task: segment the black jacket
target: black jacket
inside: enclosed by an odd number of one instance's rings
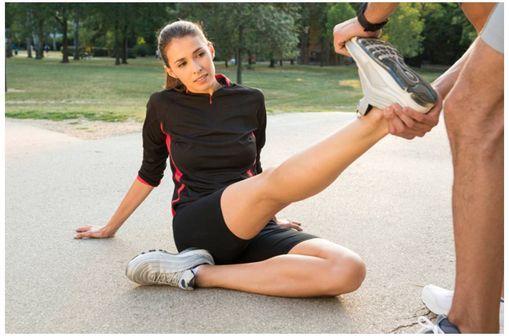
[[[147,112],[143,127],[143,161],[137,177],[141,182],[155,187],[159,185],[166,167],[166,161],[169,157],[175,188],[172,199],[172,211],[174,216],[178,208],[236,182],[261,173],[260,152],[265,143],[266,113],[263,94],[259,90],[245,87],[231,83],[224,75],[215,76],[223,86],[211,95],[165,90],[152,94],[147,104]]]

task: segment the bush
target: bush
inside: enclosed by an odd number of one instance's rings
[[[68,46],[68,53],[70,56],[74,55],[74,53],[75,47],[73,46]],[[84,54],[84,48],[82,47],[80,48],[79,49],[79,53],[80,55]],[[61,52],[63,52],[63,48],[61,48]]]
[[[94,48],[96,47],[92,48],[92,56],[95,57],[105,57],[109,56],[109,50],[106,48]]]
[[[146,44],[141,44],[143,45],[135,45],[133,48],[134,53],[138,56],[143,57],[155,55],[155,51],[153,48]]]

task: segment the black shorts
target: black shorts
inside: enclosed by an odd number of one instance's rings
[[[179,251],[192,247],[208,250],[214,258],[216,264],[229,264],[261,261],[279,255],[286,254],[298,243],[317,237],[310,234],[286,228],[281,228],[271,219],[258,235],[251,239],[247,240],[238,237],[231,232],[225,223],[220,206],[220,201],[224,188],[223,188],[178,210],[173,220],[173,233],[176,246]]]

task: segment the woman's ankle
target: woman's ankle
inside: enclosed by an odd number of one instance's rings
[[[388,122],[384,117],[384,115],[383,110],[381,110],[377,108],[373,108],[370,112],[365,115],[360,117],[361,120],[365,120],[367,122],[372,125],[372,126],[375,130],[379,131],[385,135],[389,133],[389,127]]]

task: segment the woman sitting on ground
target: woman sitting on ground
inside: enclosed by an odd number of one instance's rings
[[[100,228],[89,226],[78,228],[76,238],[111,238],[124,222],[160,182],[169,159],[175,185],[172,202],[174,241],[180,254],[172,254],[162,250],[153,250],[140,254],[129,263],[126,274],[133,281],[143,285],[165,284],[187,289],[198,287],[220,287],[261,294],[290,297],[333,296],[357,290],[365,276],[365,265],[358,255],[345,247],[303,232],[298,223],[282,223],[274,218],[277,213],[294,202],[301,201],[318,193],[334,182],[341,172],[388,133],[388,126],[382,115],[383,111],[376,108],[322,141],[291,157],[277,167],[261,170],[260,153],[265,141],[266,115],[263,94],[258,90],[234,84],[225,76],[214,73],[214,48],[197,25],[186,21],[178,21],[164,27],[159,34],[158,46],[167,76],[166,90],[152,94],[148,102],[146,118],[143,127],[143,162],[138,176],[108,224]]]

